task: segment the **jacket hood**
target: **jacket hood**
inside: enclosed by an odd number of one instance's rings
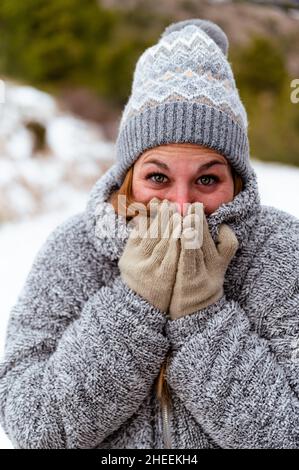
[[[107,202],[110,196],[115,190],[119,189],[124,179],[125,175],[116,162],[107,172],[98,179],[90,191],[86,207],[86,220],[88,232],[92,242],[99,253],[113,260],[118,260],[122,253],[132,227],[126,223],[126,218],[116,213],[111,204]],[[207,217],[209,227],[213,240],[217,240],[219,227],[223,223],[228,224],[234,232],[239,242],[239,249],[246,245],[252,230],[256,224],[261,208],[260,198],[257,180],[257,176],[253,168],[246,180],[243,179],[243,190],[230,202],[222,205],[214,212]]]

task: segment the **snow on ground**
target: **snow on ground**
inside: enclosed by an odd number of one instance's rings
[[[69,216],[83,210],[87,201],[88,193],[83,194],[72,200],[72,204],[64,211],[50,213],[34,219],[20,222],[6,224],[0,231],[0,284],[3,288],[1,298],[0,337],[0,354],[3,355],[6,329],[9,313],[22,287],[31,266],[33,258],[52,230]],[[298,192],[299,178],[299,169],[275,164],[271,164],[255,161],[254,166],[257,171],[262,202],[263,204],[275,206],[292,214],[299,218]],[[11,443],[0,428],[0,449],[12,448]]]
[[[294,215],[299,218],[299,199],[298,195],[299,175],[299,168],[273,163],[267,163],[255,160],[253,165],[257,173],[262,204],[273,206]]]

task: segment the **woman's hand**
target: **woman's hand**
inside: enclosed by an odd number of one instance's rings
[[[169,309],[169,315],[171,319],[176,319],[188,314],[193,313],[214,303],[221,298],[224,292],[223,287],[225,273],[230,262],[238,248],[238,241],[233,231],[226,224],[222,224],[219,229],[218,243],[215,244],[209,230],[208,224],[205,216],[202,203],[196,202],[189,206],[187,214],[184,218],[181,239],[181,250],[178,265],[178,269],[173,292]]]
[[[137,220],[139,225],[138,230],[134,224],[123,253],[119,260],[118,264],[123,281],[133,290],[163,312],[167,312],[169,306],[177,269],[178,260],[180,251],[180,243],[179,238],[181,231],[182,216],[177,212],[176,206],[167,200],[162,201],[155,197],[151,202],[156,202],[156,210],[153,217],[143,217],[137,216]],[[141,230],[140,222],[145,222],[144,230]]]

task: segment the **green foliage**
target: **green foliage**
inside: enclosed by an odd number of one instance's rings
[[[130,91],[130,84],[136,60],[143,50],[154,42],[159,31],[167,24],[167,20],[157,17],[139,9],[132,12],[104,9],[97,0],[52,0],[48,2],[44,0],[27,0],[23,2],[16,0],[1,0],[0,11],[1,42],[0,47],[0,73],[46,88],[50,86],[52,90],[61,86],[76,85],[89,87],[119,105],[124,103]]]
[[[269,90],[276,93],[280,91],[287,74],[283,52],[270,40],[265,37],[255,36],[247,47],[240,48],[236,53],[236,72],[238,76],[238,80],[239,86],[243,89],[248,89],[254,93],[257,93]]]
[[[292,103],[290,97],[292,89],[290,85],[292,78],[288,73],[286,65],[286,54],[278,42],[264,37],[253,37],[251,43],[246,47],[236,48],[231,51],[230,60],[240,95],[248,114],[249,126],[248,130],[251,150],[251,155],[261,160],[282,162],[299,166],[299,104]]]

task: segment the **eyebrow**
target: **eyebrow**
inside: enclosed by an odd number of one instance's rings
[[[209,162],[200,166],[199,166],[197,171],[201,170],[205,170],[215,165],[222,165],[226,166],[228,165],[224,162],[220,162],[219,160],[213,160]],[[144,161],[144,165],[153,163],[160,167],[164,169],[169,170],[169,169],[168,165],[153,158],[152,159],[145,162]]]

